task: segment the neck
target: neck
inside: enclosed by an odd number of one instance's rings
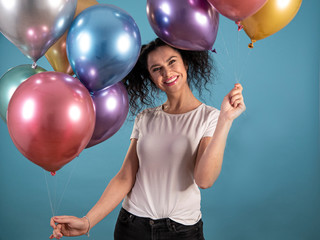
[[[180,113],[184,113],[192,110],[199,106],[202,103],[194,96],[189,87],[182,92],[178,94],[167,94],[167,100],[163,105],[163,109],[165,112],[178,114]]]

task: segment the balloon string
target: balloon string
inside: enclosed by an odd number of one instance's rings
[[[240,43],[238,42],[240,41],[239,34],[239,30],[237,33],[237,44],[236,48],[237,48],[236,52],[237,50],[236,55],[237,55],[236,58],[236,64],[234,73],[236,82],[239,83],[240,79],[239,78],[239,72],[240,60],[239,47]]]
[[[224,37],[224,33],[222,30],[221,34],[222,32],[222,38],[224,49],[227,55],[227,59],[228,59],[230,65],[233,66],[233,64],[232,59],[228,50],[228,48],[226,44],[226,41]],[[219,62],[217,62],[221,64],[220,65],[225,71],[225,67]],[[227,72],[229,72],[228,70]]]
[[[76,162],[73,166],[70,174],[69,175],[67,182],[64,187],[64,189],[59,201],[58,205],[57,206],[57,212],[60,206],[65,193],[68,186],[70,182],[72,176],[77,164],[78,164],[77,160]]]
[[[52,213],[52,216],[54,216],[54,210],[51,198],[50,190],[49,189],[47,177],[46,172],[47,171],[43,170],[45,178],[46,184],[48,195],[50,205]]]
[[[239,78],[242,79],[243,72],[245,71],[242,71],[246,68],[248,60],[249,60],[249,57],[252,51],[249,50],[251,49],[247,49],[247,53],[243,62],[242,67],[240,70],[239,74]]]
[[[37,63],[35,62],[33,62],[32,67],[34,69],[36,69],[37,65]]]
[[[224,37],[225,33],[223,28],[222,31],[219,33],[221,34],[222,46],[219,52],[221,53],[215,58],[215,63],[219,65],[219,66],[226,75],[227,79],[228,78],[234,79],[234,74],[233,74],[235,70],[235,61],[234,56],[232,57],[230,56],[235,54],[234,53],[231,48],[231,47],[235,45],[229,46],[229,44],[227,42],[226,38]],[[228,90],[227,86],[224,85],[226,84],[223,84],[226,89],[226,91]],[[221,60],[221,58],[224,58],[227,62]],[[232,68],[230,72],[230,67]],[[225,81],[221,82],[224,83],[225,83]]]

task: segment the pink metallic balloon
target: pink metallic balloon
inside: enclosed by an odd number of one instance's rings
[[[34,163],[51,172],[56,171],[80,154],[90,140],[94,129],[95,117],[95,112],[92,100],[90,94],[87,89],[83,86],[79,80],[63,73],[55,72],[44,72],[33,75],[29,78],[18,87],[10,100],[8,108],[7,121],[8,129],[11,137],[18,150],[27,158]]]
[[[242,20],[252,15],[258,11],[267,1],[268,0],[206,0],[210,3],[216,8],[218,12],[228,18],[237,22]]]
[[[124,122],[127,116],[129,108],[128,101],[128,95],[125,87],[121,81],[109,87],[104,89],[93,93],[92,97],[94,104],[96,112],[96,118],[95,129],[91,139],[87,146],[87,148],[91,147],[100,143],[106,140],[112,136],[120,129]]]
[[[211,50],[215,41],[218,29],[219,21],[219,15],[215,8],[205,0],[147,0],[147,15],[150,24],[157,36],[167,43],[177,48],[188,50]]]

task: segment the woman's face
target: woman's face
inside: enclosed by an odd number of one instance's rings
[[[149,53],[147,60],[148,71],[149,71],[152,80],[158,88],[167,93],[171,94],[180,91],[186,87],[188,87],[187,80],[187,69],[179,52],[168,46],[162,46]]]

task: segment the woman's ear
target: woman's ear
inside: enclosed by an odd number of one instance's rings
[[[185,68],[187,72],[188,70],[188,64],[185,64]]]

